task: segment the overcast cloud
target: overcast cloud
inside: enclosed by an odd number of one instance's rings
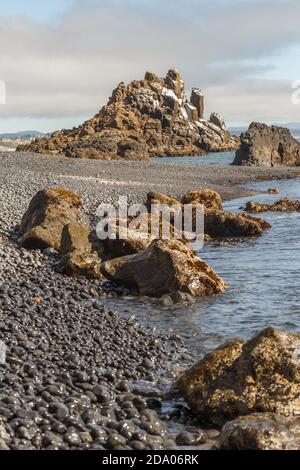
[[[300,106],[291,105],[291,82],[300,78],[300,40],[299,30],[300,0],[287,1],[253,0],[228,1],[216,0],[139,0],[97,0],[68,2],[69,7],[65,12],[48,22],[23,15],[4,18],[0,12],[0,79],[5,80],[7,87],[7,105],[0,107],[2,131],[13,126],[32,127],[43,130],[76,124],[82,119],[94,114],[105,102],[119,81],[128,81],[143,77],[146,69],[162,75],[171,67],[180,68],[188,90],[194,85],[202,88],[206,97],[206,112],[216,111],[221,112],[230,124],[247,123],[254,120],[273,122],[283,122],[300,121]],[[290,50],[294,51],[287,64],[284,57]],[[299,74],[295,77],[296,63],[299,68]]]

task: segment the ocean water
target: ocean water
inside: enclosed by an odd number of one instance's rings
[[[205,156],[196,156],[174,157],[156,157],[151,160],[164,164],[178,163],[179,164],[198,164],[196,163],[203,164],[222,164],[229,165],[233,162],[235,155],[235,151],[231,152],[209,153]],[[300,130],[293,130],[293,135],[300,143]]]
[[[230,286],[225,294],[200,299],[190,305],[179,305],[171,307],[162,307],[158,302],[129,299],[120,299],[113,302],[113,307],[124,315],[136,316],[141,322],[154,329],[158,329],[166,333],[178,334],[182,336],[188,349],[196,358],[227,340],[235,337],[248,338],[266,326],[272,326],[290,331],[300,331],[300,213],[273,213],[269,212],[261,215],[272,224],[272,229],[266,232],[260,237],[239,242],[227,243],[208,243],[198,255],[209,263]],[[300,179],[275,182],[262,182],[251,185],[255,189],[264,191],[271,186],[280,188],[280,195],[264,194],[249,198],[238,199],[225,203],[225,209],[236,212],[250,199],[265,202],[271,202],[281,197],[300,198]]]
[[[222,152],[218,153],[210,153],[205,156],[196,156],[174,157],[156,157],[151,160],[163,164],[169,164],[173,163],[184,164],[221,164],[230,165],[233,161],[235,156],[235,152]]]

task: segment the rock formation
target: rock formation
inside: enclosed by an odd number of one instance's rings
[[[184,195],[181,201],[182,205],[189,204],[203,204],[206,209],[223,210],[222,199],[220,195],[216,192],[209,189],[200,189],[202,190],[192,191]]]
[[[99,159],[122,159],[137,160],[147,159],[152,156],[202,155],[209,151],[218,151],[235,150],[239,144],[239,139],[230,135],[221,117],[213,112],[208,122],[203,119],[204,109],[204,98],[199,89],[193,89],[189,102],[184,88],[184,84],[177,70],[170,70],[165,78],[161,79],[154,74],[147,71],[144,80],[134,81],[127,85],[122,82],[113,92],[112,96],[98,114],[77,128],[54,132],[50,138],[43,137],[37,139],[28,145],[19,146],[18,150],[23,151],[57,155],[62,154],[68,157]]]
[[[204,227],[205,235],[209,239],[250,237],[262,235],[265,230],[271,228],[271,224],[260,218],[255,218],[245,214],[238,215],[223,210],[223,205],[221,196],[216,192],[210,189],[201,189],[186,193],[180,201],[163,194],[159,193],[150,192],[147,197],[147,206],[149,211],[152,204],[162,204],[172,206],[176,214],[176,209],[183,210],[185,205],[189,204],[193,206],[200,204],[204,206]],[[197,231],[194,225],[192,230]]]
[[[251,165],[273,167],[281,165],[292,166],[300,166],[300,144],[291,134],[290,130],[285,128],[274,126],[270,127],[264,124],[256,123],[252,123],[247,132],[241,135],[241,147],[237,150],[233,165]]]
[[[254,413],[254,414],[240,417],[233,421],[228,423],[223,427],[220,442],[222,450],[271,450],[275,451],[282,450],[300,450],[300,422],[299,418],[287,418],[271,413]]]
[[[205,225],[205,233],[214,239],[215,238],[228,238],[251,237],[262,235],[263,231],[271,227],[271,225],[261,219],[256,219],[253,217],[249,217],[245,214],[239,215],[224,211],[210,209],[206,209],[204,217]]]
[[[300,414],[300,366],[299,355],[300,333],[288,333],[268,327],[249,341],[234,340],[216,349],[178,379],[175,388],[185,399],[195,415],[200,419],[213,424],[222,425],[229,420],[256,412],[272,412],[289,418]]]
[[[253,201],[249,201],[246,205],[244,209],[246,212],[253,213],[258,213],[270,211],[275,212],[300,212],[300,201],[296,200],[291,200],[287,198],[283,198],[271,204],[263,204]]]
[[[85,226],[86,222],[82,213],[82,206],[80,197],[76,194],[64,189],[46,189],[38,192],[31,201],[28,209],[24,215],[21,222],[20,229],[24,234],[19,242],[26,248],[33,249],[42,249],[52,248],[59,252],[63,255],[60,263],[60,267],[62,271],[69,275],[76,276],[82,276],[90,278],[100,278],[100,259],[93,249],[89,239],[90,234],[89,229]]]
[[[101,271],[104,276],[129,288],[138,290],[138,294],[158,298],[168,294],[176,294],[178,293],[189,294],[193,297],[197,297],[225,292],[226,285],[223,281],[206,263],[196,256],[192,250],[185,246],[182,242],[175,240],[159,240],[153,242],[146,250],[138,254],[107,261],[101,265]]]
[[[80,197],[67,189],[50,189],[40,190],[31,201],[28,208],[21,221],[20,230],[24,234],[21,240],[21,244],[26,248],[39,249],[53,248],[59,251],[61,246],[62,233],[65,225],[72,224],[82,224],[83,220],[83,216],[81,211],[82,207]]]

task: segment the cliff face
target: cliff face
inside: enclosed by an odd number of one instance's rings
[[[195,87],[192,91],[191,97],[189,101],[180,75],[177,70],[170,70],[165,78],[159,78],[155,74],[147,72],[144,80],[132,82],[128,85],[120,83],[107,103],[98,114],[77,128],[54,132],[50,138],[38,138],[29,145],[21,146],[17,150],[57,155],[62,154],[68,157],[78,158],[121,159],[147,159],[152,156],[166,156],[203,155],[210,151],[218,151],[235,150],[239,144],[239,139],[230,135],[221,116],[213,113],[208,121],[204,121],[204,98],[200,90]]]
[[[290,130],[285,128],[274,126],[270,127],[264,124],[256,123],[252,123],[247,132],[241,135],[241,147],[237,150],[235,159],[233,165],[251,165],[272,167],[281,165],[292,166],[300,166],[300,144],[291,134]]]

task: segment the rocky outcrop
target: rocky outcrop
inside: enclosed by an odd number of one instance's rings
[[[272,226],[262,219],[255,219],[244,214],[240,215],[224,211],[207,209],[205,210],[204,221],[205,233],[213,238],[228,238],[251,237],[262,235],[264,230]]]
[[[271,204],[263,204],[253,201],[249,201],[246,205],[244,209],[246,212],[253,213],[258,213],[270,211],[275,212],[300,212],[300,201],[296,200],[292,200],[285,198],[283,198]]]
[[[129,288],[138,290],[138,294],[158,298],[168,294],[175,294],[179,292],[189,294],[194,297],[209,295],[224,292],[226,287],[225,283],[221,279],[206,263],[197,257],[192,250],[185,246],[182,242],[175,240],[159,240],[154,242],[144,251],[135,255],[119,258],[106,262],[101,265],[101,271],[104,276]]]
[[[221,238],[231,238],[250,237],[262,235],[264,230],[270,229],[271,225],[263,219],[252,217],[246,214],[237,215],[223,210],[223,205],[221,196],[216,192],[210,189],[201,189],[186,193],[180,201],[160,193],[149,193],[146,204],[149,210],[152,204],[162,204],[173,207],[176,214],[176,208],[183,210],[185,205],[190,204],[193,206],[204,205],[204,228],[206,240]],[[195,223],[192,230],[196,231]],[[197,216],[194,212],[193,217]]]
[[[32,249],[40,249],[53,248],[59,251],[61,246],[62,234],[65,225],[72,224],[82,224],[83,220],[81,200],[76,194],[64,189],[46,189],[38,192],[31,201],[29,206],[21,221],[20,230],[24,234],[20,241],[24,247]]]
[[[155,155],[160,156],[191,155],[202,155],[209,151],[218,151],[235,150],[239,144],[239,139],[230,135],[221,117],[217,114],[212,114],[208,122],[203,119],[204,111],[204,98],[199,89],[193,89],[190,101],[184,89],[184,84],[177,70],[170,70],[165,78],[159,78],[155,74],[147,72],[144,80],[134,81],[127,85],[122,82],[113,92],[112,96],[98,114],[77,128],[54,132],[50,138],[43,137],[37,139],[28,145],[18,146],[19,151],[35,152],[56,155],[62,154],[74,158],[143,160]]]
[[[221,448],[225,450],[271,450],[275,451],[284,450],[300,450],[300,422],[299,418],[287,418],[271,413],[255,413],[251,415],[240,417],[233,421],[228,423],[223,427],[220,442]]]
[[[290,130],[285,128],[274,126],[270,127],[264,124],[256,123],[252,123],[247,132],[241,135],[241,147],[237,150],[233,165],[251,165],[273,167],[281,165],[292,166],[300,166],[300,144],[291,134]]]
[[[249,341],[235,340],[228,343],[207,355],[197,364],[178,379],[175,388],[180,395],[185,398],[193,413],[200,419],[213,424],[222,425],[229,420],[256,412],[271,412],[288,417],[299,415],[300,409],[300,333],[288,333],[268,327]]]
[[[223,210],[222,199],[220,195],[216,192],[209,189],[200,189],[202,190],[193,191],[188,193],[184,195],[181,201],[182,205],[191,204],[203,204],[206,209]]]
[[[252,217],[248,214],[240,214],[239,217],[242,218],[247,219],[245,220],[254,222],[260,226],[263,231],[273,228],[271,227],[273,226],[264,219],[256,217]]]

